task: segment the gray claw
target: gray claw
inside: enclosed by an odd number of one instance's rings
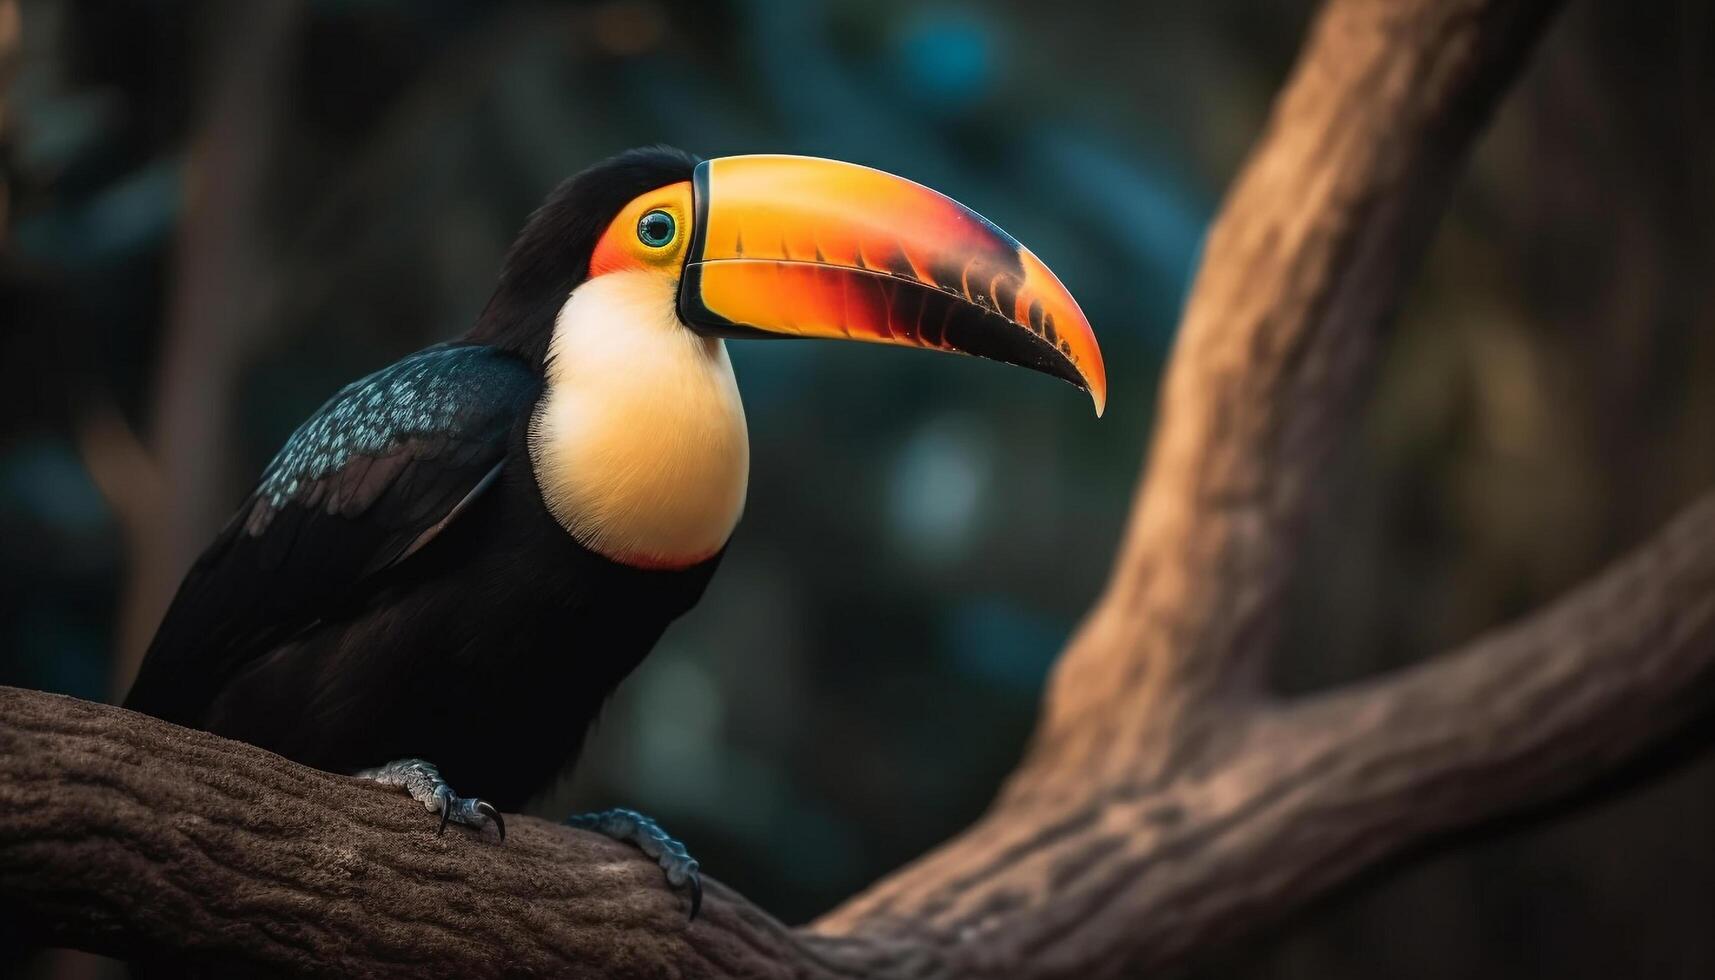
[[[359,771],[356,775],[390,786],[400,787],[432,813],[439,812],[437,835],[443,834],[450,821],[481,828],[485,822],[493,821],[502,842],[505,837],[505,822],[496,807],[482,799],[459,797],[444,780],[435,766],[421,759],[401,759],[376,768]]]
[[[500,841],[504,842],[506,835],[505,824],[501,813],[491,804],[484,800],[476,800],[475,808],[478,813],[486,817],[495,824]],[[443,827],[445,819],[443,815]]]

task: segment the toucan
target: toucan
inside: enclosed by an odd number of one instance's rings
[[[472,328],[458,339],[416,352],[338,391],[289,438],[230,520],[186,575],[148,650],[125,706],[250,743],[322,770],[362,775],[405,790],[441,821],[494,828],[571,765],[600,706],[674,621],[700,600],[746,504],[749,452],[745,414],[725,341],[771,338],[833,338],[959,352],[1035,369],[1085,389],[1100,415],[1106,399],[1105,366],[1089,323],[1065,287],[1036,256],[979,214],[924,186],[868,167],[808,157],[760,154],[703,160],[667,147],[631,150],[571,176],[532,214],[508,252],[496,288]],[[702,895],[697,863],[644,815],[622,809],[574,817],[568,822],[636,843],[660,862],[672,886],[688,887],[693,917]]]

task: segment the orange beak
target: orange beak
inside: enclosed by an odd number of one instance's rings
[[[961,352],[1030,368],[1061,378],[1089,392],[1099,416],[1106,401],[1105,368],[1092,328],[1067,290],[1036,256],[976,212],[922,185],[866,167],[815,158],[787,156],[740,156],[704,161],[692,178],[696,218],[681,280],[679,304],[680,319],[700,333],[730,337],[807,337],[836,338]]]

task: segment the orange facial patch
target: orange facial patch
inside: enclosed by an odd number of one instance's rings
[[[636,270],[660,270],[677,272],[692,236],[694,217],[691,182],[683,181],[641,195],[622,209],[600,238],[591,256],[590,277],[594,277],[617,271]],[[661,212],[670,218],[673,230],[670,238],[662,244],[653,244],[644,239],[643,219],[655,212]],[[649,231],[657,230],[660,219],[653,219]]]

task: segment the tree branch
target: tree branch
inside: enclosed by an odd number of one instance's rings
[[[719,965],[758,947],[777,951],[793,944],[785,930],[713,886],[699,925],[686,929],[682,899],[664,887],[658,870],[627,848],[530,818],[510,820],[508,841],[454,830],[438,838],[433,817],[395,792],[363,781],[309,770],[262,750],[118,709],[40,693],[0,688],[0,891],[7,915],[48,940],[123,956],[172,948],[208,966],[244,964],[344,976],[431,970],[438,975],[492,975],[501,967],[560,975],[658,976],[657,966]]]
[[[1554,0],[1330,0],[1261,142],[1214,227],[1163,394],[1162,425],[1111,584],[1057,668],[1033,749],[989,813],[968,831],[808,928],[790,931],[717,884],[694,926],[651,864],[623,846],[521,817],[505,846],[466,832],[436,838],[418,807],[388,790],[305,769],[258,750],[107,707],[0,689],[0,906],[37,937],[126,955],[167,951],[199,960],[339,975],[532,972],[569,976],[1099,977],[1165,962],[1284,913],[1389,854],[1578,788],[1673,732],[1715,699],[1715,497],[1706,499],[1609,572],[1535,617],[1404,673],[1291,704],[1266,700],[1259,683],[1317,473],[1341,438],[1399,294],[1470,143],[1557,4]]]
[[[630,847],[530,818],[510,819],[507,843],[459,829],[437,838],[432,817],[398,793],[366,782],[307,769],[259,749],[125,711],[53,695],[0,687],[0,909],[34,938],[132,957],[170,950],[210,967],[244,965],[340,976],[421,973],[636,977],[674,975],[957,977],[1102,976],[1167,961],[1284,913],[1375,862],[1424,840],[1579,787],[1707,708],[1715,675],[1715,495],[1709,496],[1611,571],[1535,617],[1407,673],[1294,705],[1238,713],[1229,747],[1159,783],[1107,787],[1093,798],[1001,811],[905,875],[919,888],[883,890],[807,930],[791,931],[714,882],[699,922],[685,926],[683,898],[664,887],[657,868]]]
[[[1160,420],[1146,473],[1106,595],[1059,664],[1037,747],[1081,768],[1085,757],[1119,747],[1113,770],[1135,769],[1137,744],[1173,745],[1150,731],[1195,728],[1199,707],[1257,693],[1297,554],[1299,533],[1331,454],[1345,435],[1408,276],[1415,268],[1473,140],[1524,63],[1560,0],[1333,0],[1317,18],[1295,71],[1211,230],[1162,389]]]
[[[974,828],[842,909],[820,925],[841,933],[872,935],[907,928],[950,946],[976,946],[1014,969],[996,971],[1007,976],[1098,976],[1128,965],[1157,965],[1290,910],[1376,861],[1437,834],[1494,818],[1595,780],[1715,702],[1715,494],[1711,494],[1628,558],[1551,608],[1488,638],[1393,677],[1289,705],[1260,704],[1227,712],[1225,737],[1184,749],[1163,774],[1145,773],[1064,793],[1010,793]]]

